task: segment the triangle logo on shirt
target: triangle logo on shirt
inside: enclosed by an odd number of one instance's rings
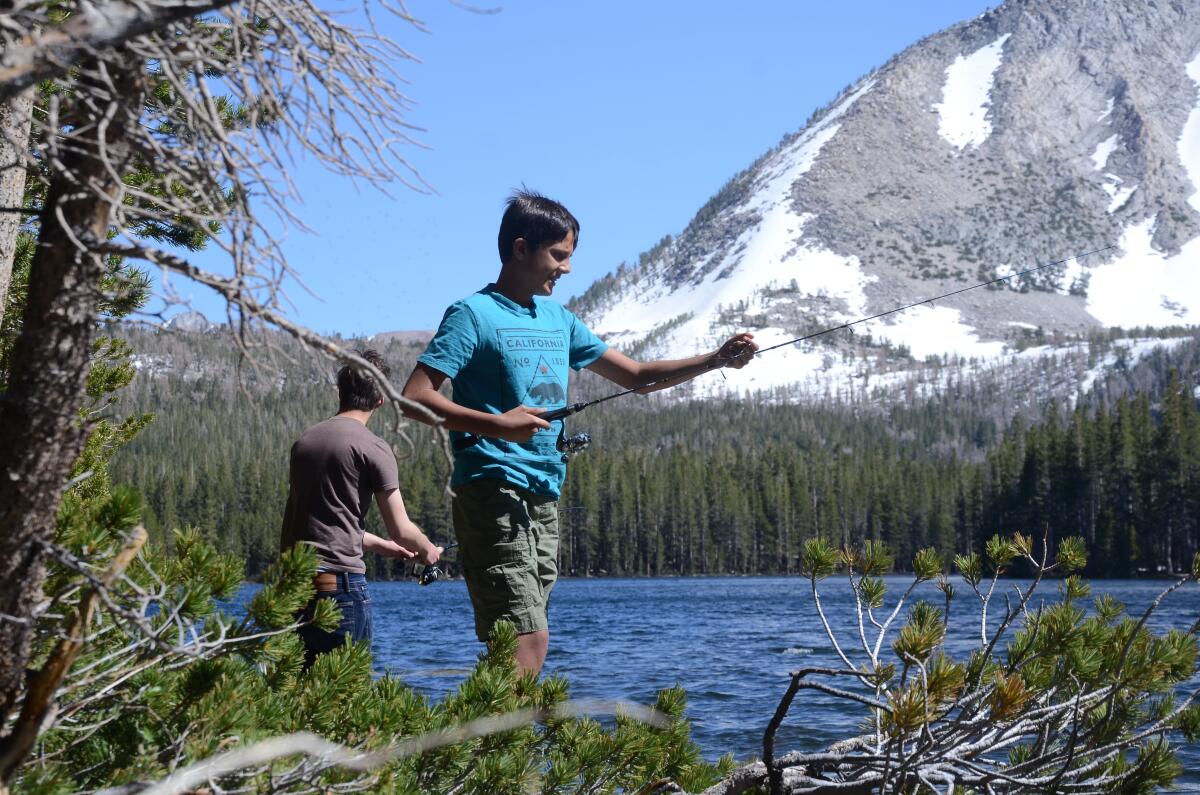
[[[522,404],[532,407],[556,407],[565,405],[566,399],[566,392],[556,375],[553,369],[546,361],[544,357],[540,356],[530,381],[527,386],[525,396],[521,399]]]

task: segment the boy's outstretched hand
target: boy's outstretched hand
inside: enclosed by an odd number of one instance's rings
[[[753,333],[743,332],[732,337],[721,346],[716,355],[721,367],[731,367],[739,369],[745,366],[753,357],[759,346],[753,342]]]

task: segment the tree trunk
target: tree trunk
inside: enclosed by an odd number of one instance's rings
[[[53,540],[56,514],[64,485],[88,435],[78,413],[84,399],[92,339],[96,329],[104,256],[80,250],[74,239],[86,246],[104,243],[113,205],[122,186],[114,176],[124,169],[122,140],[141,108],[135,59],[133,68],[107,64],[116,90],[110,97],[102,88],[92,93],[101,109],[109,96],[111,118],[105,129],[107,166],[97,157],[98,141],[77,138],[63,152],[63,166],[71,179],[54,178],[45,205],[62,213],[45,212],[30,276],[23,331],[13,347],[8,390],[0,407],[0,449],[5,453],[0,468],[0,615],[0,727],[7,719],[21,695],[32,635],[32,615],[42,599],[45,545]]]
[[[28,144],[33,103],[33,89],[28,89],[6,103],[0,103],[0,321],[3,320],[16,246],[16,242],[21,214],[7,210],[23,206],[26,173],[25,154]]]

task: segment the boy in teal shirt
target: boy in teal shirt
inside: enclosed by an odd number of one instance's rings
[[[757,349],[749,333],[735,335],[714,352],[685,359],[641,363],[610,348],[561,305],[548,299],[560,277],[570,272],[570,259],[579,241],[579,222],[561,203],[522,189],[509,198],[497,238],[502,267],[496,282],[451,305],[404,388],[404,395],[439,415],[450,432],[455,453],[453,516],[463,570],[474,609],[477,636],[483,642],[498,619],[512,620],[518,632],[517,663],[523,670],[540,672],[548,647],[547,603],[557,576],[558,522],[557,501],[566,472],[562,454],[555,448],[562,421],[547,422],[538,415],[567,405],[568,369],[588,368],[628,390],[648,385],[647,392],[678,384],[720,366],[744,367]],[[437,391],[446,378],[452,379],[453,401]]]

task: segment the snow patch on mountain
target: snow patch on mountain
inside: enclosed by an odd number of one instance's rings
[[[874,321],[863,326],[864,333],[870,333],[873,337],[885,339],[894,345],[907,347],[914,357],[922,359],[932,355],[949,354],[969,358],[986,358],[998,355],[1003,352],[1005,345],[1000,341],[982,342],[973,327],[963,322],[960,311],[949,307],[922,305],[906,310],[886,324],[881,321]]]
[[[1125,327],[1200,324],[1200,269],[1194,265],[1200,258],[1200,237],[1185,244],[1177,255],[1170,257],[1152,246],[1155,219],[1153,217],[1125,228],[1119,246],[1122,253],[1112,262],[1092,268],[1088,294],[1087,311],[1104,325]]]
[[[939,115],[939,135],[960,150],[970,145],[979,146],[990,135],[992,127],[986,116],[990,106],[990,96],[995,74],[1001,63],[1004,44],[1011,35],[1006,33],[993,42],[966,56],[959,55],[946,70],[946,78],[943,88],[943,101],[933,106]]]
[[[764,211],[771,211],[790,201],[792,188],[798,178],[810,170],[825,143],[832,139],[840,127],[836,122],[857,100],[872,88],[874,81],[868,80],[838,103],[817,125],[780,150],[765,166],[763,183],[749,204],[749,208]]]
[[[1187,337],[1167,339],[1128,339],[1114,341],[1112,349],[1099,362],[1089,369],[1080,383],[1079,392],[1084,393],[1090,391],[1096,380],[1123,359],[1128,365],[1140,361],[1156,349],[1168,350],[1188,341]]]
[[[1076,256],[1064,260],[1038,263],[1027,268],[1007,263],[996,265],[993,269],[994,278],[998,279],[1016,276],[1025,270],[1032,271],[1046,270],[1048,274],[1057,274],[1054,291],[1063,295],[1072,295],[1084,284],[1089,272]],[[1003,286],[1018,293],[1023,289],[1020,280],[1007,281]],[[1026,326],[1032,328],[1037,328],[1029,324],[1010,323],[1007,325]]]
[[[813,343],[802,343],[773,350],[741,369],[722,369],[718,374],[705,376],[693,382],[693,397],[708,398],[779,394],[803,395],[809,398],[819,398],[823,396],[848,398],[868,390],[885,390],[897,388],[912,377],[913,371],[906,368],[880,369],[877,359],[844,354],[833,348]],[[775,328],[755,331],[755,340],[764,348],[788,342],[791,335],[784,330]]]
[[[1195,107],[1190,113],[1185,123],[1178,146],[1181,161],[1196,190],[1187,201],[1200,212],[1200,97]],[[1186,73],[1196,84],[1200,90],[1200,53],[1195,58],[1187,64]]]
[[[1117,175],[1110,173],[1105,173],[1106,180],[1102,185],[1102,189],[1109,195],[1111,200],[1107,209],[1107,213],[1111,214],[1123,207],[1128,201],[1132,194],[1137,190],[1137,186],[1127,188],[1121,187],[1122,179]]]
[[[865,278],[857,257],[843,257],[802,240],[804,227],[813,216],[793,210],[792,191],[795,182],[812,167],[823,146],[839,131],[836,122],[858,98],[870,90],[873,81],[868,81],[843,99],[819,124],[772,155],[764,165],[762,174],[749,201],[739,210],[756,212],[760,220],[744,231],[729,248],[709,256],[722,256],[713,268],[706,260],[697,264],[708,271],[701,283],[675,287],[659,283],[646,291],[630,291],[595,320],[592,327],[615,344],[640,339],[665,323],[686,316],[663,341],[674,351],[686,346],[705,350],[714,344],[714,326],[723,310],[741,304],[754,305],[763,290],[796,284],[801,294],[841,300],[852,316],[865,313]]]
[[[1030,385],[1029,398],[1039,400],[1054,392],[1056,376],[1068,388],[1058,393],[1071,403],[1080,395],[1090,391],[1096,382],[1120,362],[1129,368],[1157,350],[1168,350],[1188,341],[1190,337],[1168,338],[1135,338],[1114,341],[1110,351],[1087,367],[1090,349],[1087,343],[1071,343],[1060,346],[1037,346],[1018,351],[1007,348],[993,355],[959,363],[940,357],[920,363],[910,362],[908,366],[882,366],[877,357],[848,355],[812,342],[770,351],[740,370],[727,369],[695,380],[693,397],[758,397],[770,401],[772,394],[790,402],[800,395],[810,399],[833,398],[867,400],[883,400],[902,391],[910,391],[919,398],[931,397],[953,387],[954,382],[977,381],[997,372],[1022,373]],[[787,341],[787,334],[778,328],[756,333],[756,339],[764,348]]]
[[[799,343],[768,351],[751,365],[739,370],[727,369],[722,371],[724,379],[710,379],[696,388],[707,397],[729,393],[744,394],[800,385],[807,394],[847,394],[865,378],[879,388],[908,377],[908,368],[885,373],[872,373],[875,361],[852,355],[846,356],[835,349],[812,343]],[[906,310],[892,323],[879,320],[857,326],[854,333],[884,340],[898,347],[905,346],[916,359],[946,355],[977,360],[993,359],[1003,355],[1007,349],[1003,342],[982,342],[973,328],[962,322],[959,311],[947,307],[919,306]],[[761,350],[786,344],[794,335],[781,328],[766,328],[755,331],[755,340]],[[847,330],[834,334],[850,334]]]
[[[799,383],[807,383],[810,387],[824,379],[840,377],[849,365],[829,349],[819,346],[801,344],[779,348],[769,352],[762,358],[741,369],[725,368],[715,377],[706,377],[695,382],[695,389],[702,397],[716,397],[729,394],[744,395],[790,387]],[[763,349],[788,342],[794,335],[781,328],[765,328],[754,331],[755,342]],[[833,374],[831,368],[837,369]]]
[[[1110,215],[1124,207],[1137,189],[1137,186],[1130,188],[1115,188],[1111,195],[1112,199],[1106,210]]]
[[[1112,97],[1108,97],[1105,111],[1097,118],[1097,122],[1104,122],[1111,114],[1115,105],[1115,99]]]
[[[1099,170],[1103,169],[1112,153],[1115,149],[1119,140],[1119,136],[1114,134],[1107,139],[1099,143],[1091,156],[1095,170]]]
[[[1085,284],[1086,271],[1083,265],[1076,256],[1064,263],[1062,267],[1062,273],[1058,292],[1062,293],[1071,294],[1072,290]]]

